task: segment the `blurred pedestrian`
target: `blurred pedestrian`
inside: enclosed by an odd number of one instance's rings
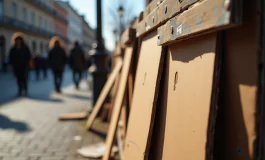
[[[79,90],[79,84],[82,78],[82,73],[85,68],[86,63],[85,56],[83,50],[79,44],[79,43],[80,42],[76,41],[73,48],[70,53],[69,63],[73,73],[73,80],[75,84],[77,90],[78,88]]]
[[[48,53],[47,52],[49,51],[45,51],[42,55],[42,70],[44,78],[45,79],[47,79],[47,75],[48,65]]]
[[[53,45],[53,47],[50,51],[48,57],[50,66],[53,72],[54,78],[54,82],[56,90],[59,93],[61,93],[61,86],[63,78],[63,73],[65,66],[67,62],[67,58],[66,54],[64,50],[61,46],[61,44],[59,40],[56,40]]]
[[[18,96],[21,96],[23,91],[26,96],[28,95],[28,86],[27,82],[28,80],[29,62],[31,58],[31,54],[29,49],[24,39],[21,35],[18,36],[13,38],[14,42],[13,41],[13,46],[10,50],[9,57],[9,63],[12,67],[17,81],[18,89]]]
[[[42,65],[42,58],[40,54],[38,52],[34,58],[34,65],[35,69],[36,81],[39,81],[40,79],[40,71],[42,67],[43,63]]]
[[[6,57],[5,56],[2,60],[2,68],[4,73],[8,72],[7,71],[8,65],[8,58]]]

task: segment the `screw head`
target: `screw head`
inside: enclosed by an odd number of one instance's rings
[[[164,12],[166,15],[167,11],[167,4],[164,9]]]
[[[152,20],[153,24],[155,21],[155,17],[153,15]]]
[[[172,36],[174,33],[174,27],[172,25],[170,29],[171,31]]]
[[[179,0],[179,1],[181,4],[183,0]]]

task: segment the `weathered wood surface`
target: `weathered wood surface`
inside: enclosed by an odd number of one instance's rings
[[[174,42],[177,40],[182,39],[186,37],[194,36],[200,34],[212,32],[234,26],[241,23],[241,18],[242,16],[240,11],[240,1],[224,0],[206,0],[197,3],[182,13],[171,19],[164,25],[158,28],[158,32],[159,36],[158,41],[158,45],[166,45]],[[233,7],[233,5],[239,5],[238,7]],[[232,8],[235,10],[232,12]]]

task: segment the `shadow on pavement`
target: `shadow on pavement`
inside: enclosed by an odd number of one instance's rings
[[[5,116],[0,114],[0,129],[13,129],[17,131],[18,132],[26,132],[30,131],[30,129],[27,124],[22,122],[16,121],[14,121]]]
[[[44,101],[58,103],[64,102],[60,99],[52,98],[50,98],[48,94],[48,96],[43,96],[33,95],[29,95],[28,98],[31,99],[40,101]]]
[[[74,94],[64,93],[62,93],[62,95],[72,98],[74,98],[82,100],[90,100],[91,98],[92,97],[79,95]]]
[[[104,139],[106,139],[107,135],[106,133],[99,131],[95,129],[92,129],[88,130],[92,133],[93,133],[100,137]]]

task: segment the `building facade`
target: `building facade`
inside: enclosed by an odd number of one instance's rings
[[[58,36],[64,41],[65,45],[68,46],[69,41],[67,36],[68,34],[68,22],[67,11],[62,7],[58,4],[59,3],[55,1],[53,3],[55,11],[56,10],[58,18],[57,17],[54,21],[54,34]],[[66,50],[67,48],[66,46]]]
[[[51,37],[55,35],[54,30],[54,25],[55,21],[59,20],[67,24],[67,19],[62,16],[55,11],[54,7],[53,0],[0,0],[0,59],[2,60],[6,57],[8,57],[9,50],[12,46],[11,39],[14,33],[18,32],[22,32],[33,55],[38,53],[42,53],[47,51],[49,42]],[[60,35],[63,39],[67,39],[67,36]]]
[[[83,34],[83,41],[82,45],[85,52],[86,53],[88,53],[92,48],[92,46],[95,41],[95,30],[91,28],[87,22],[85,20],[83,15],[83,21],[82,26],[83,32],[82,30]]]
[[[69,49],[73,47],[74,42],[77,41],[81,44],[83,43],[82,22],[82,18],[73,8],[69,3],[70,2],[57,1],[58,4],[67,11],[68,23],[68,35],[69,43],[68,47]]]

